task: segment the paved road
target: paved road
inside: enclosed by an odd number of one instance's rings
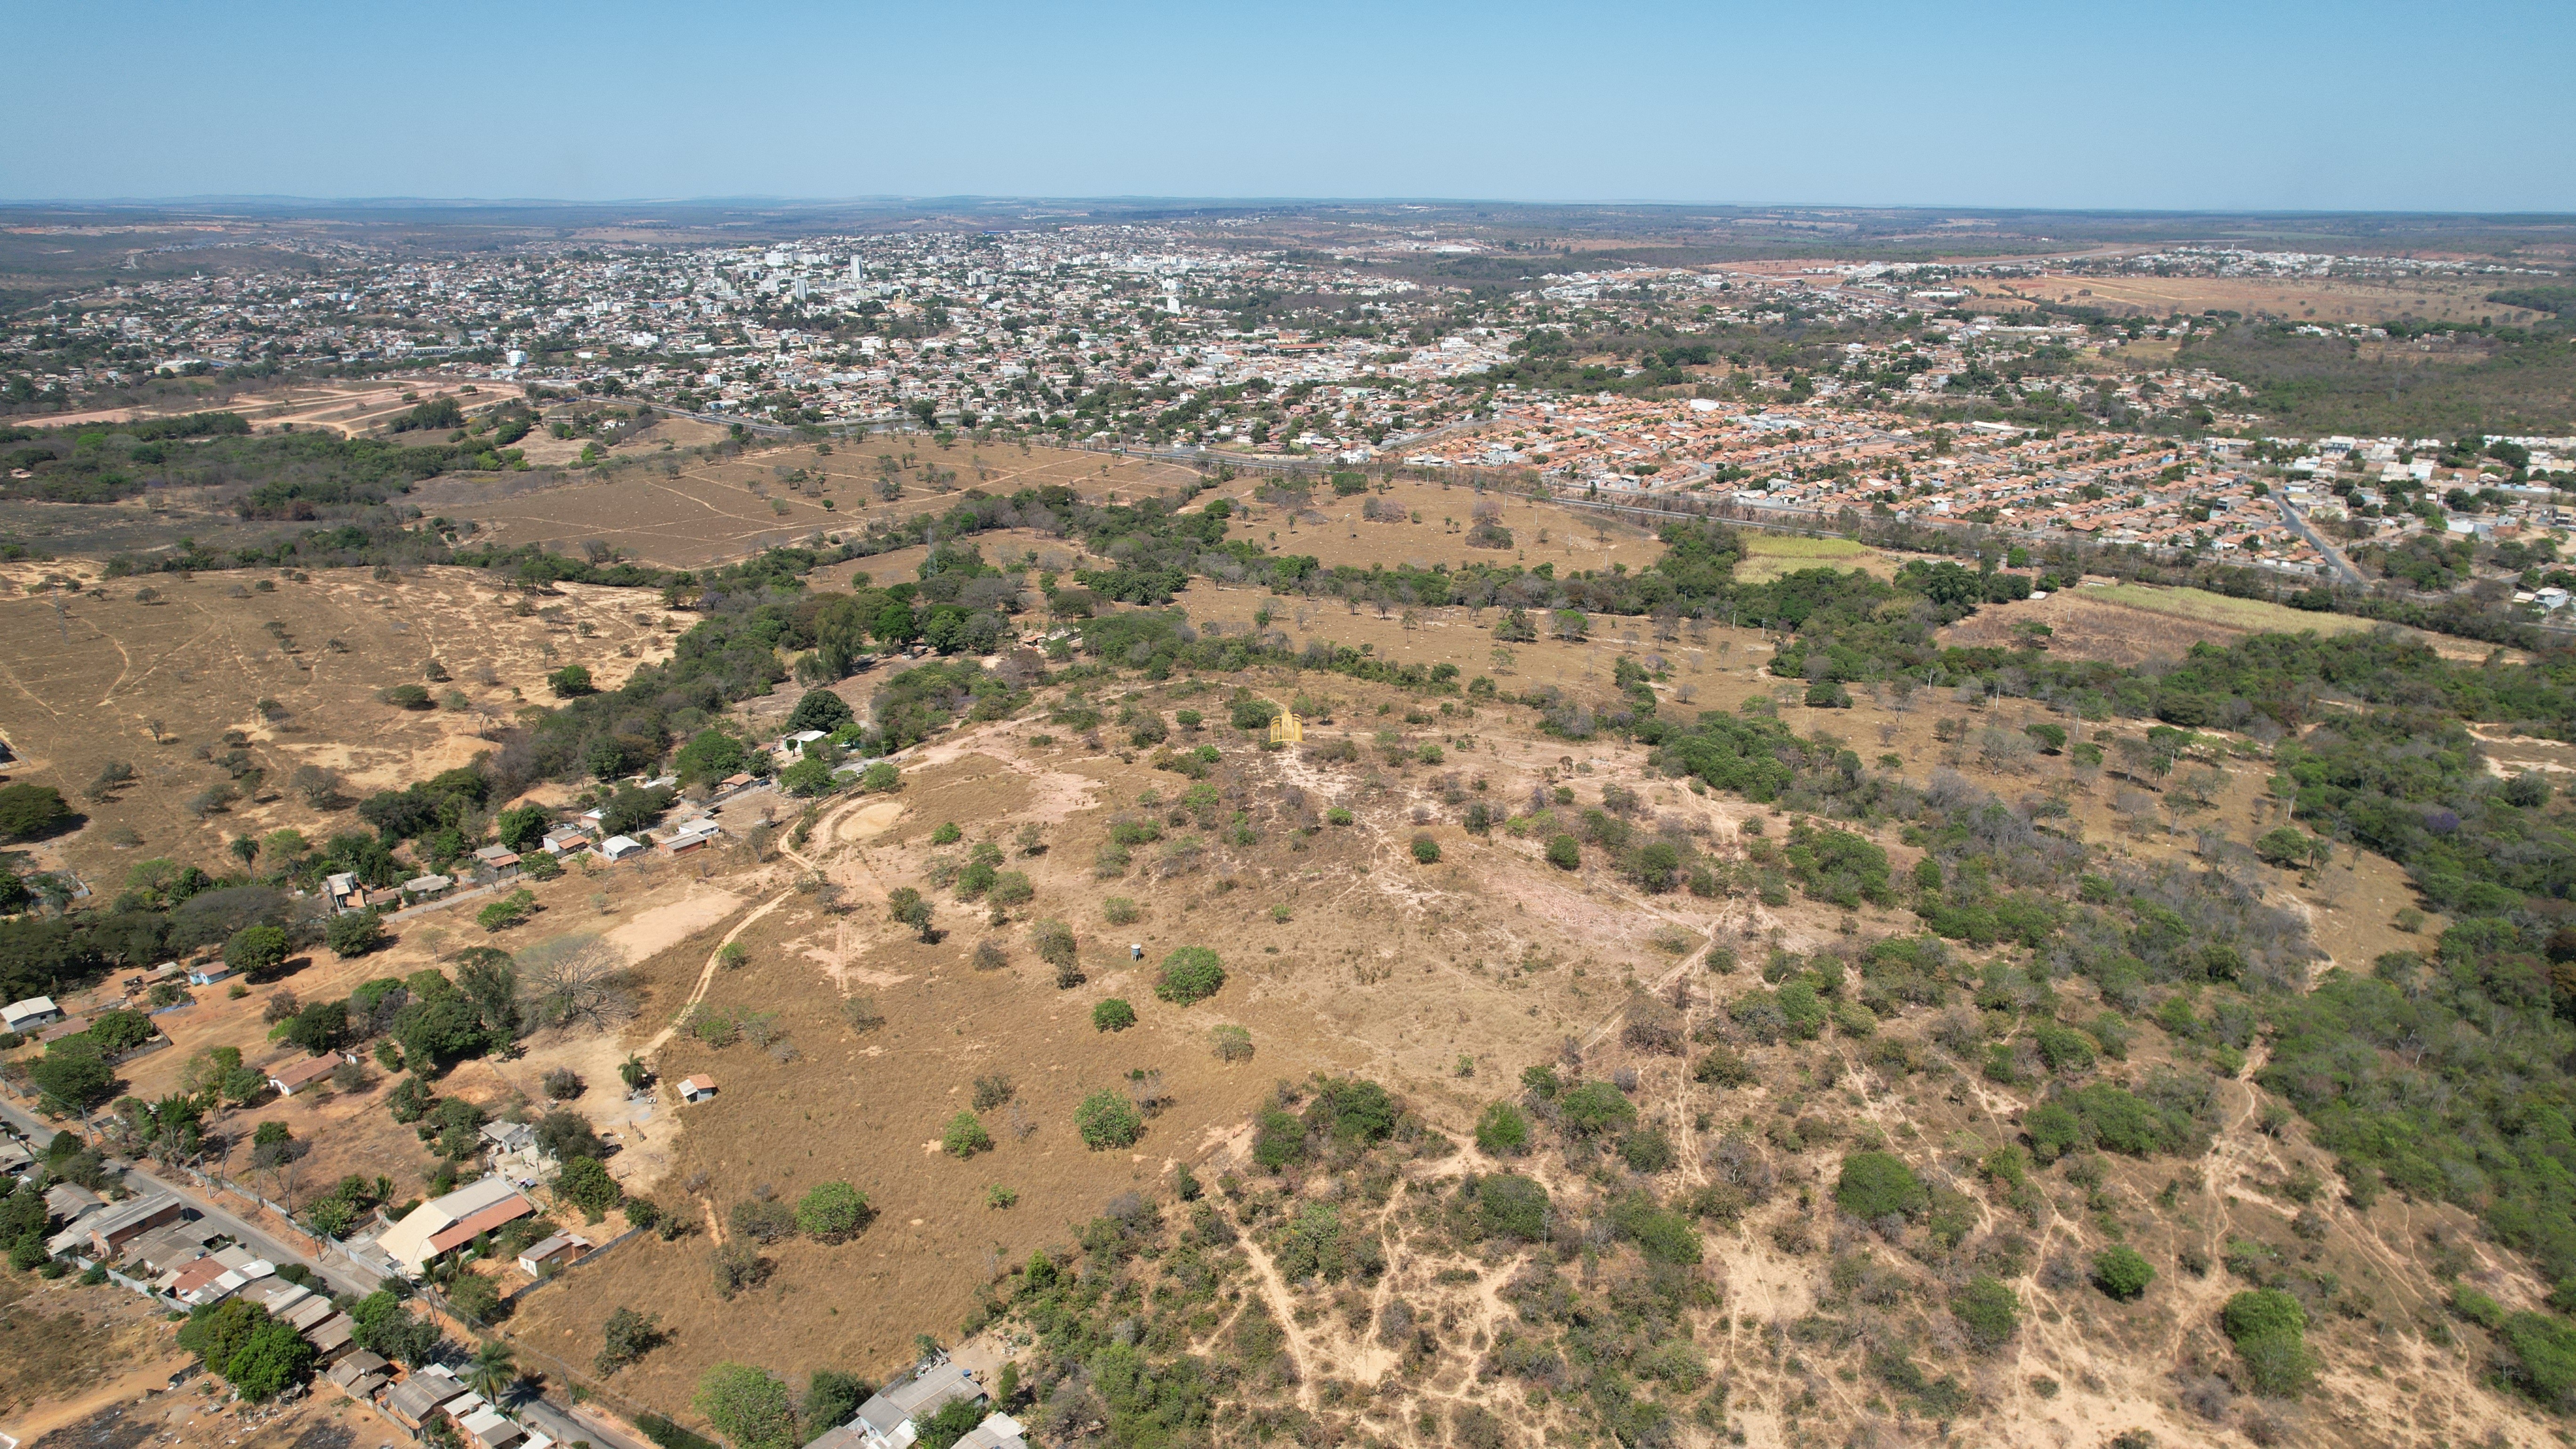
[[[161,1191],[172,1195],[274,1264],[301,1263],[323,1277],[335,1291],[365,1295],[379,1286],[380,1278],[362,1267],[343,1262],[326,1265],[301,1246],[280,1238],[208,1198],[192,1184],[162,1178],[137,1165],[125,1165],[124,1184],[138,1193]],[[58,1127],[13,1104],[0,1103],[0,1116],[38,1145],[51,1138]]]
[[[568,1407],[534,1394],[514,1395],[505,1406],[524,1423],[554,1439],[562,1447],[585,1441],[599,1449],[654,1449],[649,1445],[615,1428],[581,1406]]]
[[[2336,547],[2321,535],[2301,513],[2291,507],[2285,496],[2275,495],[2274,501],[2284,517],[2320,554],[2343,582],[2354,587],[2363,587],[2364,581],[2359,572]]]

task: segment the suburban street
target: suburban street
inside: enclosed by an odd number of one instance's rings
[[[380,1279],[357,1265],[344,1262],[327,1265],[305,1251],[260,1228],[208,1198],[191,1184],[167,1180],[137,1165],[124,1164],[123,1181],[135,1192],[166,1191],[274,1264],[301,1263],[323,1277],[335,1292],[365,1295],[379,1286]],[[14,1104],[0,1102],[0,1116],[39,1149],[59,1128]]]
[[[2359,588],[2364,581],[2358,570],[2343,556],[2339,549],[2323,537],[2301,513],[2291,507],[2286,498],[2276,497],[2275,502],[2286,520],[2314,547],[2342,582]]]

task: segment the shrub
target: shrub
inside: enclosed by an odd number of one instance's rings
[[[379,692],[380,701],[391,706],[408,710],[426,710],[433,707],[433,700],[426,686],[418,684],[401,684],[387,687]]]
[[[1560,833],[1550,838],[1546,846],[1546,858],[1550,864],[1562,870],[1570,871],[1578,868],[1581,860],[1580,844],[1576,836]]]
[[[1417,863],[1426,865],[1436,863],[1441,859],[1441,848],[1436,840],[1425,834],[1415,836],[1410,845],[1411,854]]]
[[[1325,819],[1328,824],[1335,826],[1348,826],[1354,823],[1355,817],[1351,811],[1342,807],[1330,807],[1325,813]]]
[[[629,1307],[620,1307],[612,1312],[603,1325],[603,1347],[594,1360],[594,1369],[604,1376],[637,1361],[665,1341],[666,1335],[658,1328],[658,1316],[639,1312]]]
[[[1040,960],[1056,970],[1056,986],[1066,989],[1082,984],[1086,977],[1079,967],[1077,941],[1069,926],[1060,920],[1049,919],[1037,922],[1032,929],[1032,940]]]
[[[1143,912],[1134,900],[1121,896],[1110,896],[1103,901],[1103,915],[1109,924],[1120,926],[1130,925],[1141,919]]]
[[[1742,1054],[1728,1047],[1720,1046],[1714,1048],[1693,1067],[1693,1078],[1696,1082],[1726,1088],[1742,1087],[1757,1081],[1757,1075]]]
[[[2107,1295],[2119,1301],[2131,1301],[2141,1296],[2157,1275],[2144,1256],[2128,1246],[2120,1245],[2108,1249],[2096,1256],[2093,1265],[2093,1282]]]
[[[1101,1090],[1084,1099],[1076,1108],[1074,1118],[1078,1133],[1088,1149],[1099,1150],[1132,1146],[1142,1136],[1144,1124],[1141,1112],[1125,1095],[1111,1090]]]
[[[1528,1149],[1530,1132],[1527,1118],[1516,1105],[1508,1101],[1494,1101],[1484,1109],[1475,1131],[1475,1140],[1480,1150],[1492,1156],[1518,1156]]]
[[[1562,1094],[1557,1100],[1560,1119],[1567,1134],[1576,1137],[1589,1137],[1625,1131],[1636,1119],[1636,1108],[1617,1088],[1606,1082],[1586,1082]]]
[[[1659,1128],[1648,1126],[1633,1133],[1621,1144],[1620,1155],[1631,1169],[1643,1173],[1655,1173],[1669,1170],[1677,1160],[1676,1153],[1668,1135]]]
[[[972,1111],[961,1110],[949,1120],[941,1140],[943,1150],[953,1157],[969,1158],[979,1152],[991,1150],[993,1143],[987,1131]]]
[[[2018,1328],[2020,1305],[2012,1289],[1992,1276],[1980,1275],[1952,1296],[1949,1309],[1959,1321],[1971,1343],[1980,1350],[1990,1351],[2009,1341]]]
[[[1250,1060],[1255,1052],[1249,1029],[1239,1025],[1227,1024],[1213,1028],[1211,1034],[1212,1053],[1220,1060],[1230,1063]]]
[[[2246,1370],[2247,1384],[2255,1393],[2271,1398],[2296,1398],[2314,1381],[2315,1359],[2304,1344],[2305,1312],[2296,1299],[2276,1289],[2256,1289],[2236,1294],[2228,1300],[2221,1313],[2221,1326],[2235,1345]]]
[[[1475,1217],[1481,1236],[1505,1236],[1533,1242],[1545,1240],[1551,1199],[1543,1186],[1534,1180],[1509,1173],[1497,1173],[1478,1180],[1475,1187]]]
[[[536,899],[531,891],[518,889],[484,907],[477,913],[476,923],[487,932],[495,932],[515,926],[525,921],[536,909]]]
[[[859,777],[859,788],[865,793],[891,793],[900,789],[900,779],[898,769],[890,762],[881,760],[868,765]]]
[[[1845,1156],[1835,1190],[1836,1205],[1845,1213],[1868,1223],[1890,1216],[1916,1217],[1930,1206],[1929,1192],[1905,1162],[1891,1154],[1877,1151],[1862,1151]]]
[[[1165,960],[1155,991],[1158,999],[1184,1006],[1190,1005],[1215,995],[1224,985],[1225,975],[1216,953],[1208,948],[1192,946],[1175,949]]]
[[[1092,1013],[1092,1023],[1098,1031],[1122,1031],[1136,1024],[1137,1017],[1132,1005],[1123,998],[1107,998],[1095,1004]]]
[[[2229,1299],[2222,1309],[2220,1326],[2230,1339],[2241,1344],[2246,1338],[2279,1333],[2303,1335],[2307,1322],[2305,1311],[2295,1298],[2279,1290],[2257,1289],[2238,1293]]]

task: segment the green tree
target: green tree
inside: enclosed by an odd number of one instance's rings
[[[1579,867],[1581,860],[1580,843],[1574,835],[1562,833],[1550,837],[1546,847],[1546,857],[1550,864],[1561,870],[1573,870]]]
[[[73,818],[73,812],[56,788],[23,782],[0,785],[0,840],[30,840],[55,832]]]
[[[2122,1302],[2140,1297],[2156,1276],[2155,1271],[2142,1254],[2125,1245],[2116,1245],[2095,1256],[2093,1267],[2093,1282],[2107,1295]]]
[[[624,1200],[623,1190],[596,1157],[580,1156],[564,1162],[554,1182],[554,1190],[558,1198],[582,1210],[589,1220],[595,1222]]]
[[[1096,1004],[1092,1012],[1092,1023],[1097,1031],[1122,1031],[1136,1024],[1137,1017],[1132,1005],[1123,998],[1105,998]]]
[[[873,1218],[873,1211],[865,1195],[848,1182],[835,1180],[817,1184],[800,1198],[795,1210],[797,1228],[809,1236],[828,1242],[841,1242],[863,1230]]]
[[[489,1400],[499,1401],[517,1378],[517,1368],[512,1348],[498,1340],[488,1339],[479,1344],[463,1378],[466,1385]]]
[[[915,931],[918,939],[926,944],[937,942],[940,934],[933,925],[933,908],[915,887],[900,887],[889,894],[888,901],[890,919]]]
[[[680,784],[706,784],[740,772],[750,761],[750,755],[742,746],[742,741],[709,723],[705,730],[697,730],[672,758],[672,769],[680,778]]]
[[[392,939],[383,926],[381,913],[372,907],[333,915],[324,924],[324,942],[343,961],[366,955],[387,945]]]
[[[113,1069],[85,1033],[55,1041],[29,1069],[29,1077],[44,1095],[81,1113],[90,1110],[113,1097],[118,1083]]]
[[[1166,957],[1155,990],[1156,996],[1161,1000],[1187,1006],[1215,995],[1222,987],[1226,978],[1217,954],[1208,948],[1192,946],[1177,948]]]
[[[223,958],[227,966],[236,971],[255,977],[273,973],[283,965],[291,942],[283,928],[267,925],[251,925],[234,932],[223,948]]]
[[[873,1386],[863,1379],[836,1369],[821,1367],[811,1371],[799,1408],[802,1421],[812,1430],[846,1424],[874,1391]],[[997,1387],[995,1398],[997,1403],[1008,1398]]]
[[[799,699],[786,724],[787,732],[818,730],[828,734],[854,721],[854,714],[850,706],[838,694],[827,688],[811,689]]]
[[[1078,1133],[1088,1148],[1099,1150],[1131,1146],[1143,1135],[1144,1124],[1141,1112],[1122,1093],[1105,1089],[1089,1095],[1077,1106],[1074,1116]]]
[[[552,822],[552,813],[540,805],[527,804],[504,809],[494,820],[499,843],[514,852],[524,852],[539,847]]]
[[[691,1402],[738,1449],[796,1449],[803,1442],[795,1410],[786,1384],[761,1369],[725,1360],[705,1370]]]
[[[1570,1136],[1586,1138],[1623,1132],[1635,1123],[1636,1109],[1624,1094],[1608,1082],[1592,1081],[1571,1089],[1558,1098],[1558,1111],[1564,1131]]]
[[[594,693],[594,688],[590,671],[582,665],[571,663],[551,673],[545,678],[550,691],[559,698],[574,698]]]

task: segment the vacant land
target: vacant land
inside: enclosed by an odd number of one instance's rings
[[[582,663],[605,688],[671,648],[652,595],[574,585],[534,598],[471,569],[431,568],[382,580],[357,570],[109,581],[74,571],[89,592],[0,595],[0,731],[22,758],[14,777],[55,786],[89,817],[86,827],[39,848],[112,892],[134,858],[227,859],[226,841],[293,825],[316,837],[355,818],[314,809],[293,781],[300,766],[331,770],[350,799],[426,777],[493,747],[483,736],[524,703],[550,699],[544,676],[566,664]],[[381,703],[384,688],[421,684],[439,705],[415,711]],[[24,585],[61,570],[12,565],[11,582]],[[128,768],[131,781],[90,792],[111,764]]]
[[[2381,280],[2360,278],[2273,279],[2256,278],[2056,275],[2000,283],[2004,295],[2119,311],[2133,309],[2155,315],[2196,314],[2209,309],[2332,322],[2375,322],[2403,317],[2434,321],[2528,323],[2545,315],[2484,300],[2497,284],[2493,279],[2429,277]]]
[[[668,567],[700,568],[772,547],[944,511],[969,487],[1000,495],[1051,484],[1079,487],[1086,495],[1167,492],[1197,476],[1184,468],[1073,451],[961,442],[945,450],[923,438],[885,437],[708,459],[661,448],[664,430],[705,426],[669,420],[608,451],[621,467],[556,483],[542,475],[477,475],[436,480],[416,490],[415,501],[427,511],[473,521],[504,546],[540,543],[564,552],[597,542],[625,556]]]

